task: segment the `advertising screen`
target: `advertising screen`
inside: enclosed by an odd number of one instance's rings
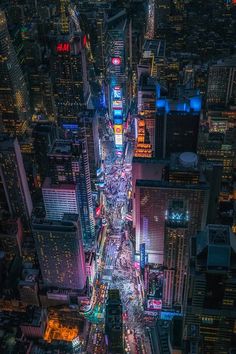
[[[123,119],[121,118],[114,118],[114,124],[117,125],[122,125],[123,123]]]
[[[121,58],[119,57],[113,57],[111,60],[111,61],[113,65],[117,65],[117,66],[121,64]]]
[[[116,116],[122,116],[122,110],[118,109],[114,109],[113,111],[113,115]]]
[[[123,135],[121,134],[119,135],[115,135],[115,145],[118,146],[123,145]]]
[[[56,49],[58,53],[63,52],[69,52],[70,50],[70,44],[68,43],[58,43]]]
[[[112,103],[113,109],[122,109],[122,104],[123,106],[122,101],[123,100],[114,100]]]
[[[145,243],[141,243],[140,246],[140,268],[143,269],[145,268]]]
[[[122,92],[120,87],[118,86],[117,86],[113,88],[113,99],[116,100],[120,100],[122,97]]]
[[[147,300],[147,309],[150,310],[161,310],[162,308],[162,300],[160,299],[158,300],[154,299],[151,299]]]
[[[115,135],[119,134],[117,135],[122,134],[123,128],[123,126],[121,125],[114,125],[114,131]]]
[[[162,298],[163,280],[163,270],[155,269],[150,269],[149,272],[149,295],[150,295],[156,298]]]

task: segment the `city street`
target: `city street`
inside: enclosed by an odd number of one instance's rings
[[[119,288],[123,307],[123,316],[125,347],[126,353],[135,354],[152,353],[143,320],[143,312],[141,290],[138,274],[138,270],[134,268],[132,244],[128,236],[125,216],[128,210],[129,197],[131,189],[131,166],[124,165],[125,156],[116,156],[114,144],[110,140],[104,142],[105,148],[104,170],[105,176],[105,186],[104,193],[106,197],[106,221],[108,226],[107,231],[107,238],[104,251],[104,255],[101,262],[97,276],[97,281],[91,310],[86,316],[93,324],[91,328],[90,338],[87,353],[102,353],[100,333],[104,333],[104,318],[106,298],[108,288]],[[129,158],[130,164],[132,159]]]

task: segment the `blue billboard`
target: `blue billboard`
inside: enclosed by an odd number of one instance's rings
[[[145,249],[145,243],[141,243],[140,246],[140,269],[144,269],[145,267],[146,262]]]

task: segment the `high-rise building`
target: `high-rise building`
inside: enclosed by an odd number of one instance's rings
[[[87,110],[83,112],[82,111],[80,120],[81,122],[79,126],[79,136],[86,141],[89,165],[91,181],[93,188],[97,175],[97,169],[100,168],[101,161],[100,150],[99,132],[98,113],[93,110]]]
[[[0,176],[2,181],[10,215],[14,217],[19,217],[22,221],[24,228],[27,228],[29,225],[32,209],[32,203],[23,162],[22,156],[17,138],[9,138],[5,136],[1,136],[0,143]]]
[[[23,234],[22,225],[19,217],[16,219],[11,219],[1,220],[0,223],[0,249],[3,251],[5,255],[4,259],[7,266],[11,264],[11,263],[17,254],[18,255],[22,256],[22,246]]]
[[[187,266],[187,261],[186,257],[188,244],[188,237],[187,230],[189,218],[188,211],[183,200],[172,200],[165,216],[165,225],[164,248],[164,278],[163,301],[163,307],[170,309],[181,310],[183,305],[184,287],[186,282]]]
[[[11,134],[21,134],[25,131],[29,117],[29,106],[27,89],[23,74],[20,67],[8,30],[6,17],[3,11],[0,11],[0,75],[1,79],[0,86],[0,108],[1,114],[0,118],[2,127],[1,128],[2,130]]]
[[[64,289],[70,289],[79,290],[84,289],[86,282],[86,272],[84,254],[80,227],[78,215],[66,214],[63,220],[59,221],[52,221],[44,219],[34,219],[32,225],[34,240],[44,284],[47,287],[54,287]]]
[[[185,323],[185,330],[186,350],[189,351],[189,348],[195,348],[195,353],[219,353],[226,354],[234,351],[236,344],[236,308],[235,304],[236,294],[236,269],[235,265],[236,255],[236,248],[235,237],[232,233],[229,226],[223,225],[208,225],[205,229],[194,238],[192,242],[192,250],[190,267],[189,290],[187,300]]]
[[[115,354],[121,354],[124,352],[123,341],[124,343],[123,336],[123,330],[122,309],[122,305],[120,297],[119,290],[117,289],[108,290],[108,297],[106,305],[105,324],[105,333],[107,337],[108,341],[108,352]]]
[[[227,107],[231,105],[235,107],[236,101],[236,56],[234,56],[223,60],[216,64],[211,66],[209,72],[207,94],[207,104],[208,108],[217,109],[217,108],[222,109]]]
[[[53,144],[57,137],[57,129],[56,124],[46,121],[36,123],[34,127],[32,132],[34,152],[35,154],[35,158],[37,166],[37,177],[38,183],[40,186],[48,175],[48,171],[49,159],[47,155],[51,149]]]
[[[45,211],[46,213],[46,218],[50,220],[62,220],[64,213],[77,214],[79,213],[79,210],[77,198],[78,193],[77,190],[78,187],[74,184],[63,184],[63,183],[51,185],[51,181],[49,177],[47,177],[44,182],[42,187],[42,191]]]
[[[205,226],[208,208],[209,188],[208,184],[202,179],[198,181],[199,169],[197,155],[189,153],[182,153],[175,162],[171,162],[168,173],[164,173],[162,180],[152,179],[146,180],[137,178],[134,193],[134,216],[136,239],[136,253],[139,254],[140,243],[145,243],[146,253],[148,257],[148,262],[151,263],[163,264],[164,254],[165,217],[172,202],[180,200],[188,213],[189,219],[186,235],[187,240],[193,234]],[[182,171],[180,177],[179,172]],[[188,257],[186,252],[185,257]],[[178,172],[176,165],[178,165]]]
[[[73,184],[76,185],[76,196],[79,209],[79,213],[82,227],[83,237],[84,244],[91,245],[95,240],[95,231],[93,207],[89,164],[88,157],[86,136],[82,139],[77,141],[63,140],[56,140],[49,154],[50,173],[52,185],[58,185],[58,186],[67,184],[69,185]]]
[[[138,84],[138,113],[145,116],[150,115],[155,113],[156,109],[156,82],[154,78],[150,76],[146,73],[142,73],[140,76]]]
[[[178,100],[170,100],[163,98],[157,99],[157,115],[156,138],[156,157],[163,158],[169,157],[172,153],[189,151],[193,152],[197,152],[197,146],[199,125],[201,104],[201,100],[200,96],[195,96],[188,99]]]
[[[78,13],[74,7],[70,6],[69,1],[60,1],[60,27],[59,31],[56,31],[51,43],[52,48],[51,65],[53,76],[53,81],[55,101],[57,112],[58,121],[61,126],[65,124],[73,124],[77,122],[78,112],[85,107],[88,102],[90,95],[88,79],[86,56],[86,49],[87,39],[85,33],[81,30],[79,17]]]

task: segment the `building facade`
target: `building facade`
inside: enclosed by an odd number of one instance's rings
[[[44,219],[37,219],[33,220],[32,227],[36,250],[38,257],[44,285],[49,288],[54,288],[80,290],[84,289],[86,282],[86,271],[84,254],[79,220],[77,215],[66,215],[62,221],[52,221]]]

